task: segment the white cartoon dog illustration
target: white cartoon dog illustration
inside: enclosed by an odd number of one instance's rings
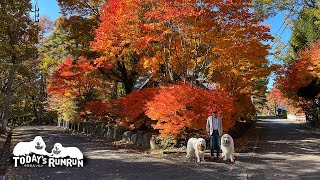
[[[197,160],[197,162],[200,162],[200,160],[204,162],[205,162],[204,158],[206,143],[204,139],[202,138],[191,138],[188,140],[187,147],[187,153],[186,157],[189,158],[193,152],[195,153]]]
[[[61,143],[55,143],[53,148],[51,152],[51,156],[55,157],[56,158],[63,158],[69,156],[71,158],[83,159],[83,155],[81,151],[76,147],[63,147]]]
[[[34,153],[40,155],[48,155],[48,152],[45,150],[46,146],[46,145],[41,136],[36,136],[33,141],[27,142],[20,142],[14,147],[13,152],[14,156],[20,156],[29,155],[30,153]]]

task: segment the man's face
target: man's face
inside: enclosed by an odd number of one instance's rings
[[[216,113],[214,111],[212,114],[213,117],[216,117]]]

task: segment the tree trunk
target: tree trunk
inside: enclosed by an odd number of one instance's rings
[[[120,61],[117,61],[117,64],[119,72],[121,72],[121,76],[120,79],[124,86],[125,90],[125,94],[130,94],[133,90],[134,85],[133,74],[135,73],[131,72],[132,73],[128,74],[129,73],[124,63]]]
[[[113,83],[113,90],[112,95],[112,99],[117,99],[118,97],[118,83],[119,82],[115,81]]]
[[[126,94],[130,94],[133,90],[134,84],[133,80],[129,78],[128,78],[124,80],[123,85],[124,83],[125,92]]]
[[[40,122],[37,110],[35,102],[35,97],[33,96],[31,96],[32,100],[34,114],[36,118],[36,122],[37,122],[39,126],[40,124]]]
[[[39,110],[38,114],[39,118],[39,122],[37,123],[41,124],[41,122],[44,122],[44,117],[43,112],[44,108],[43,105],[45,98],[46,94],[45,93],[45,78],[42,74],[41,76],[40,89],[40,95],[39,99],[40,101],[39,106]]]
[[[14,80],[15,69],[14,66],[11,66],[9,70],[9,74],[7,84],[5,88],[4,95],[3,106],[2,123],[2,131],[5,132],[6,132],[6,128],[8,123],[10,109],[11,93],[12,88]]]

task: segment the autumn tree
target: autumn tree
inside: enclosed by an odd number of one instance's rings
[[[220,89],[208,90],[189,84],[179,84],[175,85],[163,86],[152,88],[146,88],[139,91],[128,94],[116,100],[112,100],[105,102],[88,102],[80,114],[101,120],[105,120],[112,122],[112,117],[118,119],[118,121],[114,122],[126,127],[130,130],[150,130],[155,129],[160,131],[162,137],[168,137],[175,138],[191,131],[198,131],[203,133],[207,117],[211,115],[212,111],[218,111],[219,116],[223,118],[223,122],[224,130],[226,131],[234,125],[235,120],[232,116],[234,109],[233,100],[229,94]]]
[[[69,107],[72,113],[70,113],[79,116],[80,107],[86,102],[89,101],[98,100],[100,95],[104,96],[107,94],[104,89],[108,89],[108,85],[103,80],[100,73],[96,71],[96,67],[92,66],[85,58],[79,58],[78,60],[68,59],[64,60],[59,66],[57,70],[54,71],[52,76],[49,80],[49,85],[47,89],[47,93],[51,96],[48,102],[49,108],[47,108],[51,110],[55,109],[60,113],[61,117],[65,117],[63,112],[64,108],[61,112],[61,106],[57,107],[55,103],[61,99],[64,104],[63,108],[64,107]],[[68,117],[72,117],[69,114]]]
[[[76,0],[78,1],[70,0],[58,0],[58,3],[61,10],[64,15],[72,15],[89,16],[93,16],[98,20],[99,20],[101,8],[102,5],[108,1],[104,0]]]
[[[246,120],[251,119],[255,111],[252,101],[252,95],[258,96],[264,94],[265,79],[275,67],[270,66],[266,58],[269,46],[261,43],[272,39],[267,25],[262,25],[263,18],[253,11],[249,0],[229,1],[212,1],[198,2],[186,0],[170,1],[159,0],[155,1],[145,0],[134,1],[130,0],[110,0],[101,7],[100,21],[93,40],[91,46],[98,56],[93,62],[95,67],[106,77],[114,83],[119,82],[123,83],[127,95],[117,100],[107,100],[87,103],[82,110],[81,114],[97,118],[104,119],[118,113],[122,123],[136,129],[148,127],[153,123],[157,124],[153,127],[160,130],[164,134],[168,135],[168,129],[173,131],[173,136],[182,132],[184,128],[195,130],[201,129],[204,117],[208,115],[210,110],[196,106],[202,103],[206,104],[209,108],[220,108],[221,114],[225,120],[226,129],[232,126],[236,120],[242,119]],[[155,86],[163,86],[133,92],[133,86],[138,77],[144,75],[152,76],[150,82]],[[213,90],[198,89],[193,87],[194,81],[200,76],[208,82],[219,84],[219,89]],[[64,90],[63,84],[54,83],[58,89],[53,90],[65,95],[73,86],[67,85],[67,91]],[[113,102],[117,102],[115,106],[121,105],[123,112],[114,112]],[[168,105],[160,107],[161,103],[166,104],[165,100],[177,106]],[[182,80],[189,85],[176,85]],[[68,1],[70,5],[77,6],[79,1],[73,3]],[[64,73],[59,72],[56,80]],[[212,98],[212,103],[204,101]],[[190,116],[196,117],[194,122]],[[223,104],[227,104],[224,110]],[[106,108],[99,108],[100,105]],[[72,83],[77,78],[73,78]]]
[[[319,87],[319,59],[318,55],[319,41],[319,30],[318,26],[319,22],[319,2],[314,0],[305,1],[305,4],[299,13],[298,19],[293,27],[293,32],[290,41],[290,50],[287,54],[285,61],[286,65],[284,69],[279,76],[279,87],[285,96],[294,101],[302,107],[306,115],[307,120],[316,126],[319,126]]]
[[[96,39],[92,44],[95,50],[104,54],[96,62],[105,67],[120,78],[134,76],[141,65],[144,73],[152,73],[156,79],[160,79],[163,82],[176,83],[182,78],[188,78],[190,71],[195,77],[198,71],[208,72],[208,65],[215,68],[214,80],[222,84],[228,85],[228,91],[236,91],[233,87],[246,90],[252,86],[239,87],[239,79],[253,82],[248,84],[254,84],[258,77],[266,77],[270,72],[270,68],[268,68],[268,61],[264,58],[268,53],[268,45],[263,45],[260,41],[268,41],[272,37],[268,34],[269,28],[258,24],[264,19],[259,18],[255,18],[254,14],[249,11],[250,6],[247,1],[239,1],[232,3],[226,3],[222,1],[206,3],[200,6],[191,1],[157,1],[153,3],[149,1],[110,1],[107,5],[103,7],[103,13],[101,17],[102,22],[96,32]],[[245,57],[253,54],[249,51],[259,52],[260,54],[254,53],[256,58],[247,58]],[[129,91],[132,86],[132,80],[127,83]],[[210,11],[214,6],[219,7],[217,11]],[[225,82],[224,79],[229,79],[236,82]],[[221,61],[221,59],[230,59],[230,61]],[[244,67],[240,67],[242,62]],[[242,74],[238,78],[237,74]],[[222,74],[228,74],[228,77]],[[125,81],[127,78],[120,80]],[[226,38],[230,36],[234,38]]]
[[[46,40],[39,49],[41,58],[42,59],[41,68],[45,70],[56,67],[60,63],[66,58],[72,58],[77,59],[82,56],[83,56],[89,59],[95,57],[96,53],[91,50],[90,43],[94,37],[93,31],[98,24],[99,16],[99,8],[103,1],[90,0],[78,1],[59,0],[58,2],[63,15],[58,18],[54,23],[55,29],[52,33],[49,34]],[[97,15],[96,18],[93,14]]]
[[[319,28],[317,26],[319,19],[318,0],[253,0],[253,4],[255,9],[259,14],[267,19],[276,16],[280,11],[282,15],[283,13],[284,21],[280,28],[276,34],[276,39],[278,43],[272,43],[272,46],[274,46],[275,53],[275,57],[280,60],[286,62],[297,59],[297,54],[300,49],[303,49],[305,44],[313,42],[317,39],[317,33]],[[281,30],[283,26],[285,29],[290,27],[292,30],[290,41],[290,46],[284,42],[280,42],[280,37],[283,32]]]
[[[265,57],[270,53],[268,52],[269,46],[262,43],[263,41],[267,41],[273,39],[269,33],[269,26],[261,24],[264,19],[260,16],[257,16],[254,11],[250,11],[251,6],[249,1],[242,0],[244,1],[227,1],[227,3],[221,2],[217,3],[218,9],[217,11],[208,11],[208,13],[217,19],[209,19],[209,22],[205,23],[210,30],[203,37],[203,41],[211,45],[210,50],[210,57],[207,72],[207,78],[214,82],[218,82],[221,86],[221,88],[231,93],[234,97],[236,109],[235,119],[236,118],[249,120],[255,113],[255,109],[252,103],[252,96],[260,96],[265,93],[266,89],[261,86],[257,86],[267,78],[271,71],[276,69],[276,67],[269,64],[269,62]]]
[[[284,76],[279,79],[280,84],[280,88],[285,94],[289,98],[299,103],[305,111],[308,120],[314,125],[319,126],[319,108],[320,86],[319,80],[320,64],[320,42],[318,41],[309,47],[299,52],[299,55],[297,60],[291,62],[288,66]]]
[[[147,103],[146,110],[146,115],[152,119],[157,120],[155,125],[152,126],[156,129],[159,129],[162,136],[176,137],[177,136],[187,132],[201,130],[203,133],[205,126],[207,117],[211,115],[213,111],[218,111],[218,116],[223,119],[222,123],[225,131],[227,131],[235,124],[235,120],[232,116],[234,108],[233,104],[233,100],[229,94],[220,90],[222,89],[207,90],[187,84],[182,84],[180,85],[176,85],[165,87],[160,87],[159,92]]]
[[[272,107],[273,109],[274,114],[276,115],[277,113],[277,107],[280,105],[284,105],[286,103],[286,99],[283,97],[282,92],[277,88],[275,87],[274,86],[268,94],[267,97],[269,107]]]
[[[39,20],[38,27],[39,25],[39,43],[40,45],[44,43],[47,37],[47,35],[51,33],[54,28],[54,24],[50,18],[51,17],[45,16],[41,16]]]
[[[288,114],[290,114],[295,115],[295,114],[303,112],[301,108],[299,106],[298,102],[292,100],[287,98],[284,93],[280,92],[282,91],[276,87],[276,84],[275,87],[273,87],[267,95],[267,102],[268,106],[273,108],[274,112],[274,114],[277,114],[277,109],[279,105],[284,105],[286,108]]]
[[[30,1],[24,1],[20,0],[16,1],[10,0],[0,1],[0,38],[1,64],[6,64],[7,69],[5,70],[5,74],[6,82],[2,89],[3,94],[2,117],[2,130],[6,131],[7,124],[10,117],[10,108],[12,100],[12,88],[14,84],[14,80],[16,79],[17,68],[26,61],[33,59],[36,51],[35,46],[37,39],[36,28],[34,24],[30,19],[29,12],[31,10],[31,6]]]
[[[101,53],[102,54],[96,61],[97,66],[101,68],[104,74],[110,79],[116,82],[122,82],[125,86],[126,93],[128,94],[133,91],[133,86],[135,79],[137,79],[138,72],[136,66],[139,59],[136,53],[130,47],[130,39],[139,34],[139,31],[132,29],[137,27],[138,14],[136,12],[141,8],[138,6],[134,7],[135,2],[114,1],[110,1],[102,7],[103,11],[101,15],[101,23],[99,24],[99,28],[95,31],[96,36],[92,44],[93,49]],[[119,2],[123,7],[119,8]],[[131,22],[132,26],[128,26]]]
[[[130,130],[150,130],[152,129],[151,125],[154,123],[146,114],[147,103],[152,99],[156,93],[158,93],[159,88],[144,88],[142,90],[125,95],[118,99],[110,99],[102,102],[100,101],[87,102],[82,108],[81,115],[87,118],[93,118],[97,120],[103,120],[114,123],[117,123],[124,126]]]
[[[253,0],[254,9],[261,15],[262,15],[266,18],[276,16],[279,11],[285,12],[283,13],[286,14],[287,18],[292,19],[296,18],[298,13],[299,13],[300,7],[307,6],[312,6],[315,4],[317,0]]]
[[[100,90],[96,88],[103,85],[98,73],[93,70],[97,69],[89,63],[85,58],[80,58],[77,60],[69,59],[64,60],[63,64],[60,64],[58,69],[53,72],[53,76],[49,81],[49,86],[47,90],[50,94],[62,95],[68,97],[75,97],[83,95],[91,91]]]
[[[103,68],[104,73],[116,81],[124,82],[126,89],[126,93],[131,93],[134,80],[140,75],[152,75],[152,81],[168,86],[175,84],[182,80],[192,83],[198,75],[202,74],[207,81],[219,83],[221,88],[231,94],[234,98],[235,111],[233,115],[233,120],[243,119],[248,120],[255,114],[255,109],[252,103],[252,95],[259,96],[265,94],[265,80],[275,67],[271,66],[266,58],[269,46],[262,43],[273,38],[269,35],[269,26],[261,25],[263,18],[251,11],[250,1],[209,1],[200,5],[192,1],[128,1],[114,0],[102,7],[101,21],[97,30],[95,39],[92,43],[92,47],[102,55],[94,61],[97,66]],[[162,91],[165,97],[165,91],[170,92],[169,88]]]
[[[40,69],[45,72],[47,77],[51,77],[49,83],[47,91],[50,95],[47,104],[47,110],[54,111],[58,111],[60,120],[62,118],[69,120],[79,119],[79,112],[82,103],[102,97],[108,99],[108,82],[103,82],[102,78],[93,66],[89,65],[92,58],[94,58],[98,55],[90,48],[90,43],[93,39],[94,35],[93,31],[98,24],[100,13],[100,6],[104,1],[89,0],[81,1],[58,0],[58,4],[63,15],[58,18],[54,23],[55,29],[47,38],[39,48],[41,61],[40,65]],[[70,77],[65,77],[62,73],[69,73]],[[101,90],[102,86],[107,89],[102,92]],[[57,85],[54,90],[52,85]],[[80,74],[76,73],[79,70]],[[56,106],[55,103],[60,105]],[[81,73],[84,73],[82,77]],[[75,73],[71,76],[70,74]]]
[[[55,30],[51,33],[40,47],[39,50],[42,61],[41,64],[41,69],[46,70],[55,67],[60,63],[66,58],[74,58],[76,59],[82,56],[89,58],[94,57],[95,53],[91,49],[89,45],[90,42],[93,38],[93,29],[97,23],[89,19],[78,16],[73,16],[68,18],[64,16],[60,16],[55,22]]]

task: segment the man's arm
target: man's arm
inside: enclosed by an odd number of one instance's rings
[[[209,121],[210,117],[207,118],[206,129],[209,134],[210,132],[210,125]]]
[[[219,120],[219,127],[220,125],[221,132],[220,136],[221,136],[223,132],[222,120],[223,119],[219,118],[220,122]]]

